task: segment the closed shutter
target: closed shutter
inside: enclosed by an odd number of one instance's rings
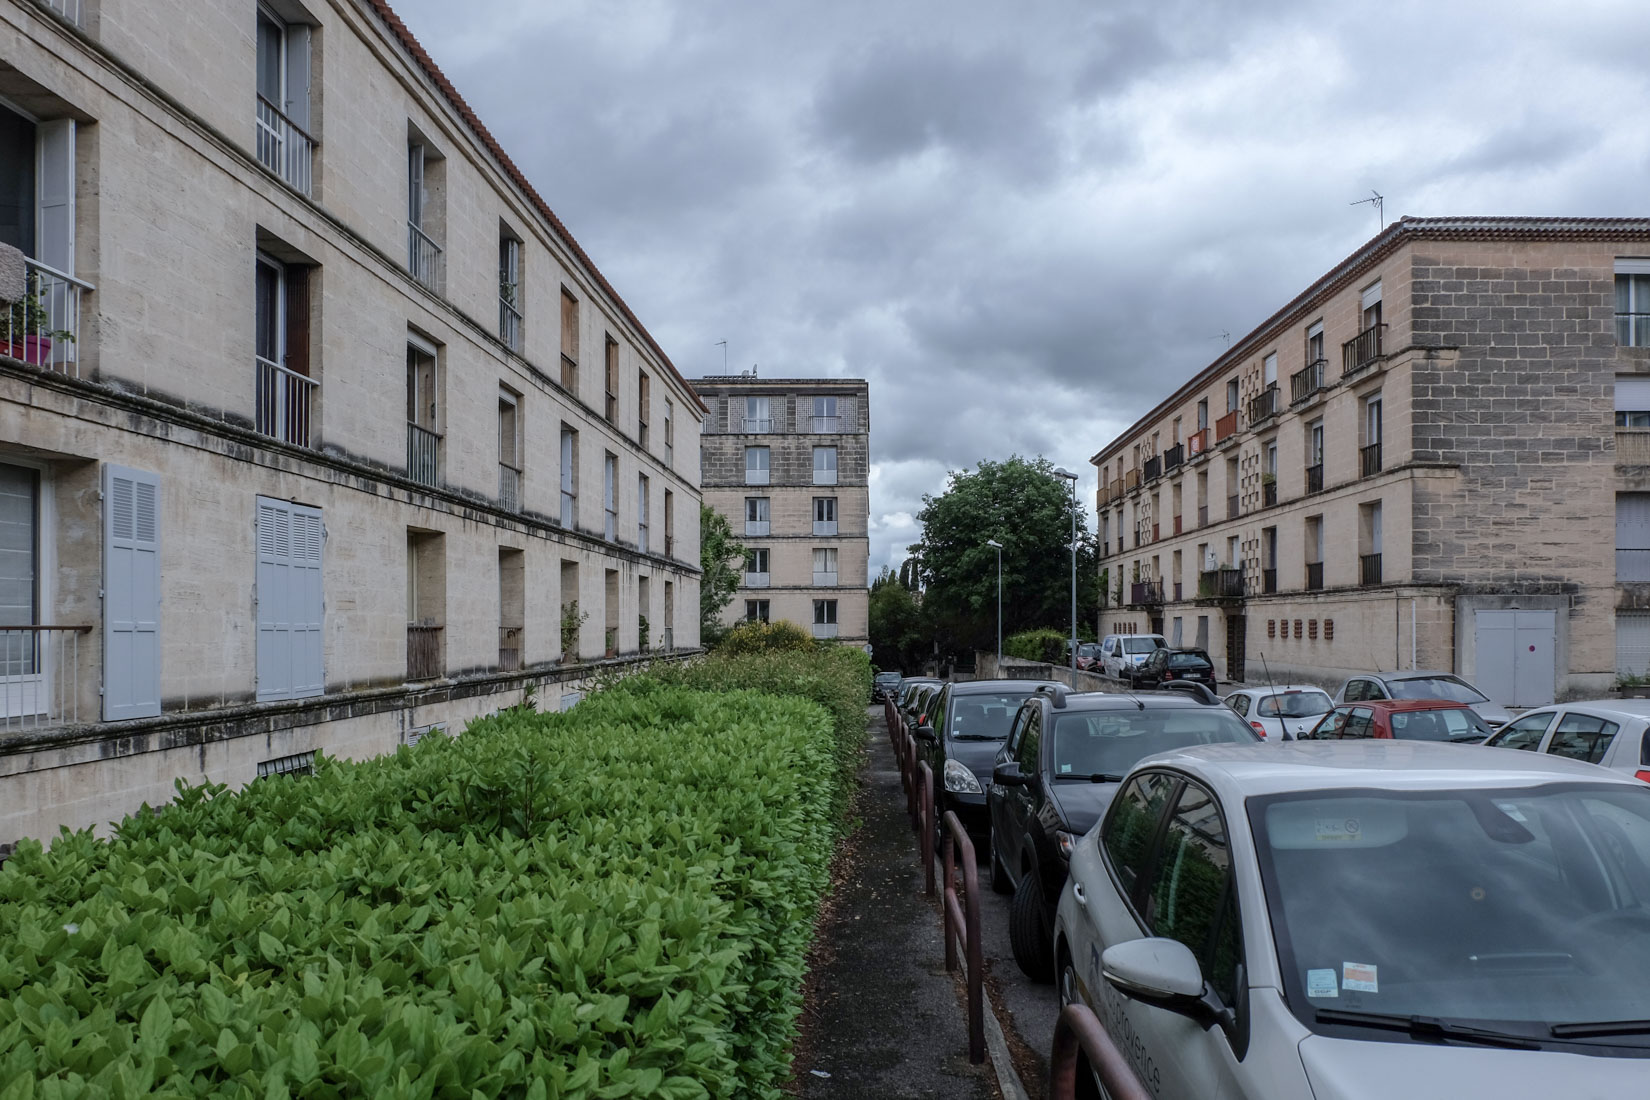
[[[321,694],[323,688],[321,551],[324,538],[320,510],[260,496],[257,501],[257,698],[264,700],[308,697]]]
[[[1650,493],[1617,493],[1616,498],[1616,553],[1617,583],[1650,582]]]
[[[103,717],[106,721],[157,716],[160,712],[160,591],[159,480],[156,475],[107,464],[104,469],[104,634]]]
[[[74,275],[75,257],[75,123],[71,120],[55,120],[39,124],[37,131],[38,162],[37,167],[38,207],[37,259],[67,275]]]
[[[308,25],[293,25],[286,29],[286,98],[283,109],[288,118],[301,129],[308,131],[310,127],[311,29]]]
[[[1641,411],[1650,410],[1650,377],[1618,377],[1615,381],[1615,400],[1614,407],[1616,411]]]
[[[1616,668],[1619,675],[1645,676],[1650,674],[1650,612],[1616,610]]]

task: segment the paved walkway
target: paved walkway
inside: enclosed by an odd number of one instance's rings
[[[966,1020],[956,982],[945,970],[938,906],[925,896],[899,775],[878,708],[868,718],[869,761],[861,774],[860,827],[852,838],[815,954],[796,1067],[799,1095],[810,1100],[869,1098],[893,1100],[996,1100],[1000,1096],[990,1062],[975,1066],[968,1063]]]

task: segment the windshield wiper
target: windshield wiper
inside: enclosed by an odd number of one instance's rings
[[[1528,1037],[1446,1021],[1437,1017],[1363,1012],[1337,1009],[1319,1009],[1315,1015],[1318,1023],[1338,1023],[1403,1031],[1418,1037],[1432,1037],[1518,1049],[1535,1050],[1540,1046]]]
[[[1056,780],[1070,780],[1085,781],[1093,783],[1121,783],[1125,777],[1121,774],[1107,773],[1076,774],[1072,773],[1062,773],[1055,776]]]
[[[1620,1020],[1616,1021],[1581,1022],[1553,1025],[1549,1032],[1556,1038],[1567,1038],[1597,1036],[1650,1034],[1650,1020]]]
[[[1001,736],[978,734],[957,734],[952,737],[952,740],[961,741],[1003,741],[1005,737]]]

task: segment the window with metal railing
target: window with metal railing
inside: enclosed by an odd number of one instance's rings
[[[521,283],[521,241],[502,229],[499,244],[499,337],[508,349],[518,353],[522,350],[523,298]]]
[[[444,411],[441,396],[441,375],[437,348],[427,343],[410,339],[407,348],[407,418],[408,422],[407,475],[413,481],[432,486],[440,484],[441,424]]]
[[[1364,585],[1373,585],[1380,584],[1382,580],[1382,554],[1378,552],[1360,555],[1360,583]]]
[[[1321,463],[1306,467],[1305,472],[1306,492],[1311,495],[1323,491],[1323,467]]]
[[[284,264],[260,252],[255,263],[254,310],[255,366],[255,421],[258,432],[297,446],[311,447],[312,405],[318,384],[311,375],[309,270],[304,266]]]
[[[430,233],[434,209],[428,184],[431,175],[438,171],[439,158],[433,157],[427,146],[419,141],[412,141],[408,146],[409,182],[408,227],[408,270],[415,280],[437,294],[444,293],[444,257],[442,247]]]
[[[257,7],[256,46],[255,147],[258,162],[290,186],[308,197],[312,192],[315,140],[311,137],[310,64],[312,29],[308,24],[286,21],[261,5]],[[78,23],[79,1],[73,2]]]

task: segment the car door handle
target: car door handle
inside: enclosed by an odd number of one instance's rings
[[[1073,895],[1078,904],[1086,908],[1087,904],[1085,892],[1081,884],[1073,883]]]

